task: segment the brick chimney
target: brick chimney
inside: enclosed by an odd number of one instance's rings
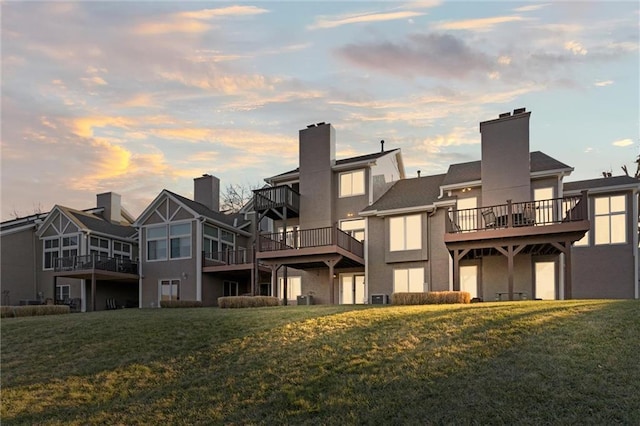
[[[194,201],[199,202],[215,212],[219,212],[220,206],[220,182],[219,178],[208,174],[205,174],[200,177],[194,179]]]
[[[113,223],[119,224],[122,220],[121,213],[121,195],[113,192],[105,192],[107,193],[97,194],[96,199],[97,197],[96,203],[98,208],[104,208],[103,217],[107,220]]]
[[[299,164],[300,170],[299,174],[300,186],[300,227],[306,229],[333,226],[333,176],[332,167],[335,163],[335,132],[330,124],[322,122],[310,125],[299,131]]]
[[[486,206],[506,203],[509,199],[516,203],[531,200],[530,177],[529,124],[531,112],[526,112],[525,108],[519,108],[510,113],[499,114],[499,118],[480,123],[482,160],[481,165],[482,193],[482,205]]]

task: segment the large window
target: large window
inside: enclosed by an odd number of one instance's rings
[[[364,170],[356,170],[358,171],[346,172],[340,174],[340,186],[339,197],[347,197],[365,194],[365,174]]]
[[[595,236],[595,244],[607,244],[626,243],[626,196],[620,194],[619,196],[601,197],[595,198],[594,226]]]
[[[96,254],[101,257],[109,257],[110,253],[110,240],[103,238],[94,236],[90,236],[90,254]]]
[[[350,235],[354,238],[360,241],[363,241],[365,236],[365,219],[357,219],[353,220],[346,220],[341,222],[340,225],[341,230],[342,230]]]
[[[286,294],[288,300],[296,300],[297,296],[302,294],[301,289],[301,277],[288,277],[287,280],[287,296]],[[279,277],[279,285],[278,296],[282,299],[284,296],[284,279]]]
[[[552,223],[555,219],[553,213],[553,201],[552,201],[554,191],[552,187],[548,187],[546,188],[542,188],[534,189],[534,201],[536,201],[535,219],[535,223],[539,224]]]
[[[117,241],[113,241],[113,257],[121,259],[131,259],[131,254],[132,248],[131,244]]]
[[[147,249],[147,260],[167,260],[167,229],[166,225],[158,226],[149,227],[146,229]]]
[[[238,296],[238,282],[230,281],[223,281],[223,296],[227,297],[230,296]]]
[[[414,250],[421,249],[422,245],[422,236],[421,215],[413,215],[409,216],[395,217],[389,219],[389,240],[390,242],[389,251],[395,251]]]
[[[78,254],[78,238],[77,234],[72,236],[66,236],[62,237],[62,258],[77,256]]]
[[[457,201],[457,207],[455,223],[461,231],[473,230],[478,228],[478,222],[477,197],[469,197],[465,198],[459,198]]]
[[[179,294],[180,280],[175,279],[171,280],[160,280],[160,301],[171,300],[179,300]]]
[[[55,265],[54,263],[56,258],[60,256],[60,241],[58,237],[43,240],[43,247],[44,251],[43,266],[44,269],[53,269]]]
[[[235,234],[231,232],[208,225],[204,225],[203,232],[203,248],[208,258],[219,260],[225,259],[225,252],[235,250]]]
[[[191,257],[191,223],[171,224],[170,227],[170,246],[171,250],[170,255],[171,259],[186,258]]]
[[[394,293],[401,292],[424,292],[424,268],[403,268],[403,269],[394,269],[394,276],[393,289]]]

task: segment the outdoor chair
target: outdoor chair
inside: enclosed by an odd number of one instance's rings
[[[492,228],[496,227],[496,216],[494,210],[490,208],[482,211],[482,215],[485,225],[486,228]]]

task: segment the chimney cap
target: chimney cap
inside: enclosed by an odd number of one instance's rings
[[[321,126],[326,124],[326,122],[319,122],[318,121],[317,126]]]
[[[524,108],[518,108],[513,110],[513,115],[520,114],[526,112],[526,108],[522,107]]]
[[[499,114],[499,118],[511,117],[511,113],[510,112],[507,112]]]
[[[306,126],[308,127],[306,128],[311,128],[316,127],[316,124],[311,124]]]

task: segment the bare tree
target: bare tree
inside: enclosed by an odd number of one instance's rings
[[[237,213],[253,198],[253,190],[260,188],[260,185],[252,184],[228,184],[221,194],[221,205],[220,207],[222,212]]]
[[[33,215],[39,215],[43,213],[44,213],[44,211],[41,202],[38,202],[36,205],[34,202],[31,212],[27,212],[26,214],[21,211],[14,208],[10,215],[13,219],[17,219]]]
[[[636,158],[635,163],[637,164],[636,169],[636,171],[633,177],[637,179],[640,179],[640,155]],[[628,169],[626,165],[624,165],[621,167],[625,174],[625,175],[630,176]]]

